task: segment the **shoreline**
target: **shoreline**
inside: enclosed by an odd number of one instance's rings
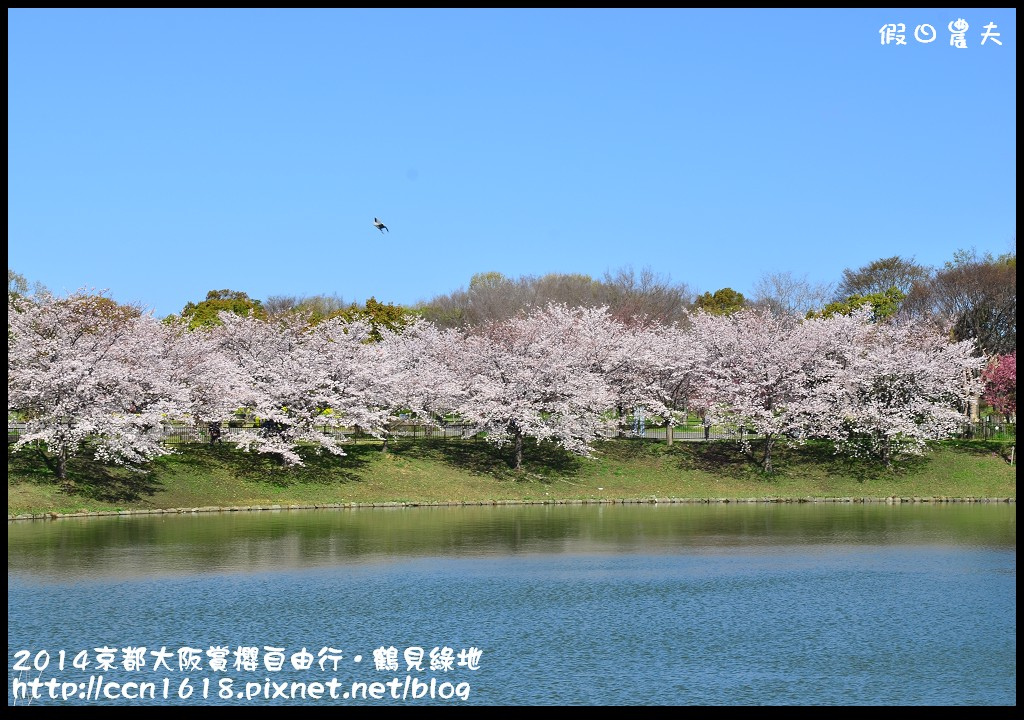
[[[280,504],[237,506],[213,506],[181,508],[87,511],[68,513],[45,512],[8,515],[8,521],[41,520],[56,520],[68,518],[151,515],[214,514],[227,514],[245,512],[280,512],[296,510],[341,510],[432,507],[463,507],[557,505],[582,505],[671,504],[682,505],[715,504],[882,504],[892,505],[913,504],[1015,504],[1015,497],[907,497],[891,496],[887,497],[870,497],[730,498],[653,498],[530,500],[452,501],[288,504]]]
[[[173,454],[153,462],[144,473],[131,472],[84,458],[76,459],[70,491],[62,489],[42,462],[31,454],[8,454],[8,520],[127,515],[258,512],[293,510],[475,506],[805,503],[866,503],[879,504],[1016,502],[1016,468],[1007,461],[1005,448],[988,442],[939,447],[894,467],[836,457],[827,446],[811,444],[776,452],[777,473],[767,476],[751,464],[747,456],[731,444],[608,443],[595,458],[579,459],[547,446],[531,446],[521,471],[510,470],[505,456],[486,445],[448,442],[407,443],[384,453],[373,443],[356,443],[340,458],[310,454],[301,467],[281,467],[272,460],[232,448],[183,446]]]

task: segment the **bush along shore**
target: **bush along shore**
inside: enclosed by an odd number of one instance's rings
[[[667,444],[637,439],[617,439],[597,444],[595,458],[579,458],[547,444],[525,444],[521,469],[510,468],[508,450],[480,441],[418,440],[391,442],[383,453],[379,442],[361,441],[349,444],[343,457],[304,451],[302,466],[284,466],[271,456],[243,452],[229,445],[181,445],[175,454],[155,460],[139,473],[79,456],[69,462],[67,486],[62,487],[40,457],[29,448],[8,455],[8,520],[93,515],[446,505],[731,502],[1015,502],[1016,467],[1009,444],[989,441],[947,441],[934,444],[925,455],[904,458],[891,465],[836,456],[826,442],[779,449],[773,472],[765,475],[733,441]]]

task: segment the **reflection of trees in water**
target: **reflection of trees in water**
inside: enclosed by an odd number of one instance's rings
[[[860,544],[913,544],[946,543],[1015,547],[1015,507],[1005,503],[887,505],[879,503],[769,503],[643,504],[436,507],[243,512],[210,514],[83,518],[9,524],[9,571],[67,576],[105,574],[136,576],[236,571],[254,572],[419,557],[552,553],[685,552],[712,547]]]

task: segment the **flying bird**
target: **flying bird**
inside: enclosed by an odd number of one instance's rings
[[[389,233],[389,231],[386,225],[385,225],[375,217],[374,220],[374,226],[383,233],[386,229]]]

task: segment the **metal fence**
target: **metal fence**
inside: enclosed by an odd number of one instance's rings
[[[692,427],[674,428],[672,432],[672,441],[681,441],[731,440],[754,439],[761,436],[744,430],[715,426]],[[645,428],[642,433],[635,433],[625,429],[613,434],[614,437],[641,437],[647,439],[656,439],[664,441],[668,440],[668,429],[664,427],[657,427],[653,428]]]
[[[966,423],[959,437],[963,439],[979,439],[990,440],[1015,441],[1015,423],[986,419],[986,421]]]
[[[439,439],[473,439],[482,434],[478,427],[470,424],[452,423],[437,425],[410,423],[394,423],[389,426],[389,435],[393,437]],[[673,433],[673,441],[737,439],[743,437],[754,438],[759,436],[744,431],[719,427],[692,427],[683,429],[676,428]],[[165,431],[165,437],[171,442],[209,442],[209,430],[204,427],[182,426],[169,426]],[[640,434],[632,433],[626,428],[608,430],[604,435],[609,438],[640,438],[666,440],[666,428],[662,427],[647,428]],[[326,429],[323,431],[343,437],[366,438],[372,435],[353,427]],[[238,433],[241,429],[252,430],[256,428],[223,428],[221,437],[227,439],[232,433]]]
[[[440,426],[405,424],[391,425],[390,436],[418,438],[442,438],[469,439],[478,434],[478,430],[474,426],[456,424]],[[210,443],[210,428],[206,426],[177,426],[167,425],[163,431],[165,441],[172,443]],[[323,427],[318,430],[329,435],[333,435],[342,441],[348,438],[372,437],[371,435],[353,427]],[[221,427],[220,439],[230,441],[231,437],[258,429],[257,425],[246,427]]]
[[[476,426],[461,424],[428,425],[404,423],[390,426],[390,434],[395,437],[437,439],[474,439],[480,434]],[[738,430],[715,426],[675,428],[672,434],[672,441],[695,441],[757,439],[758,435]],[[994,440],[1015,442],[1015,423],[985,421],[973,423],[965,423],[962,431],[954,437],[961,439]],[[209,426],[169,425],[162,426],[163,439],[169,443],[210,443],[210,430]],[[607,433],[605,437],[640,438],[667,441],[667,431],[665,427],[645,428],[641,434],[635,434],[626,429],[614,430]],[[324,428],[324,431],[336,435],[340,440],[370,436],[356,428]],[[230,441],[233,435],[258,429],[254,426],[244,427],[222,426],[220,430],[222,440]],[[9,423],[9,444],[15,443],[26,428],[26,423]]]

